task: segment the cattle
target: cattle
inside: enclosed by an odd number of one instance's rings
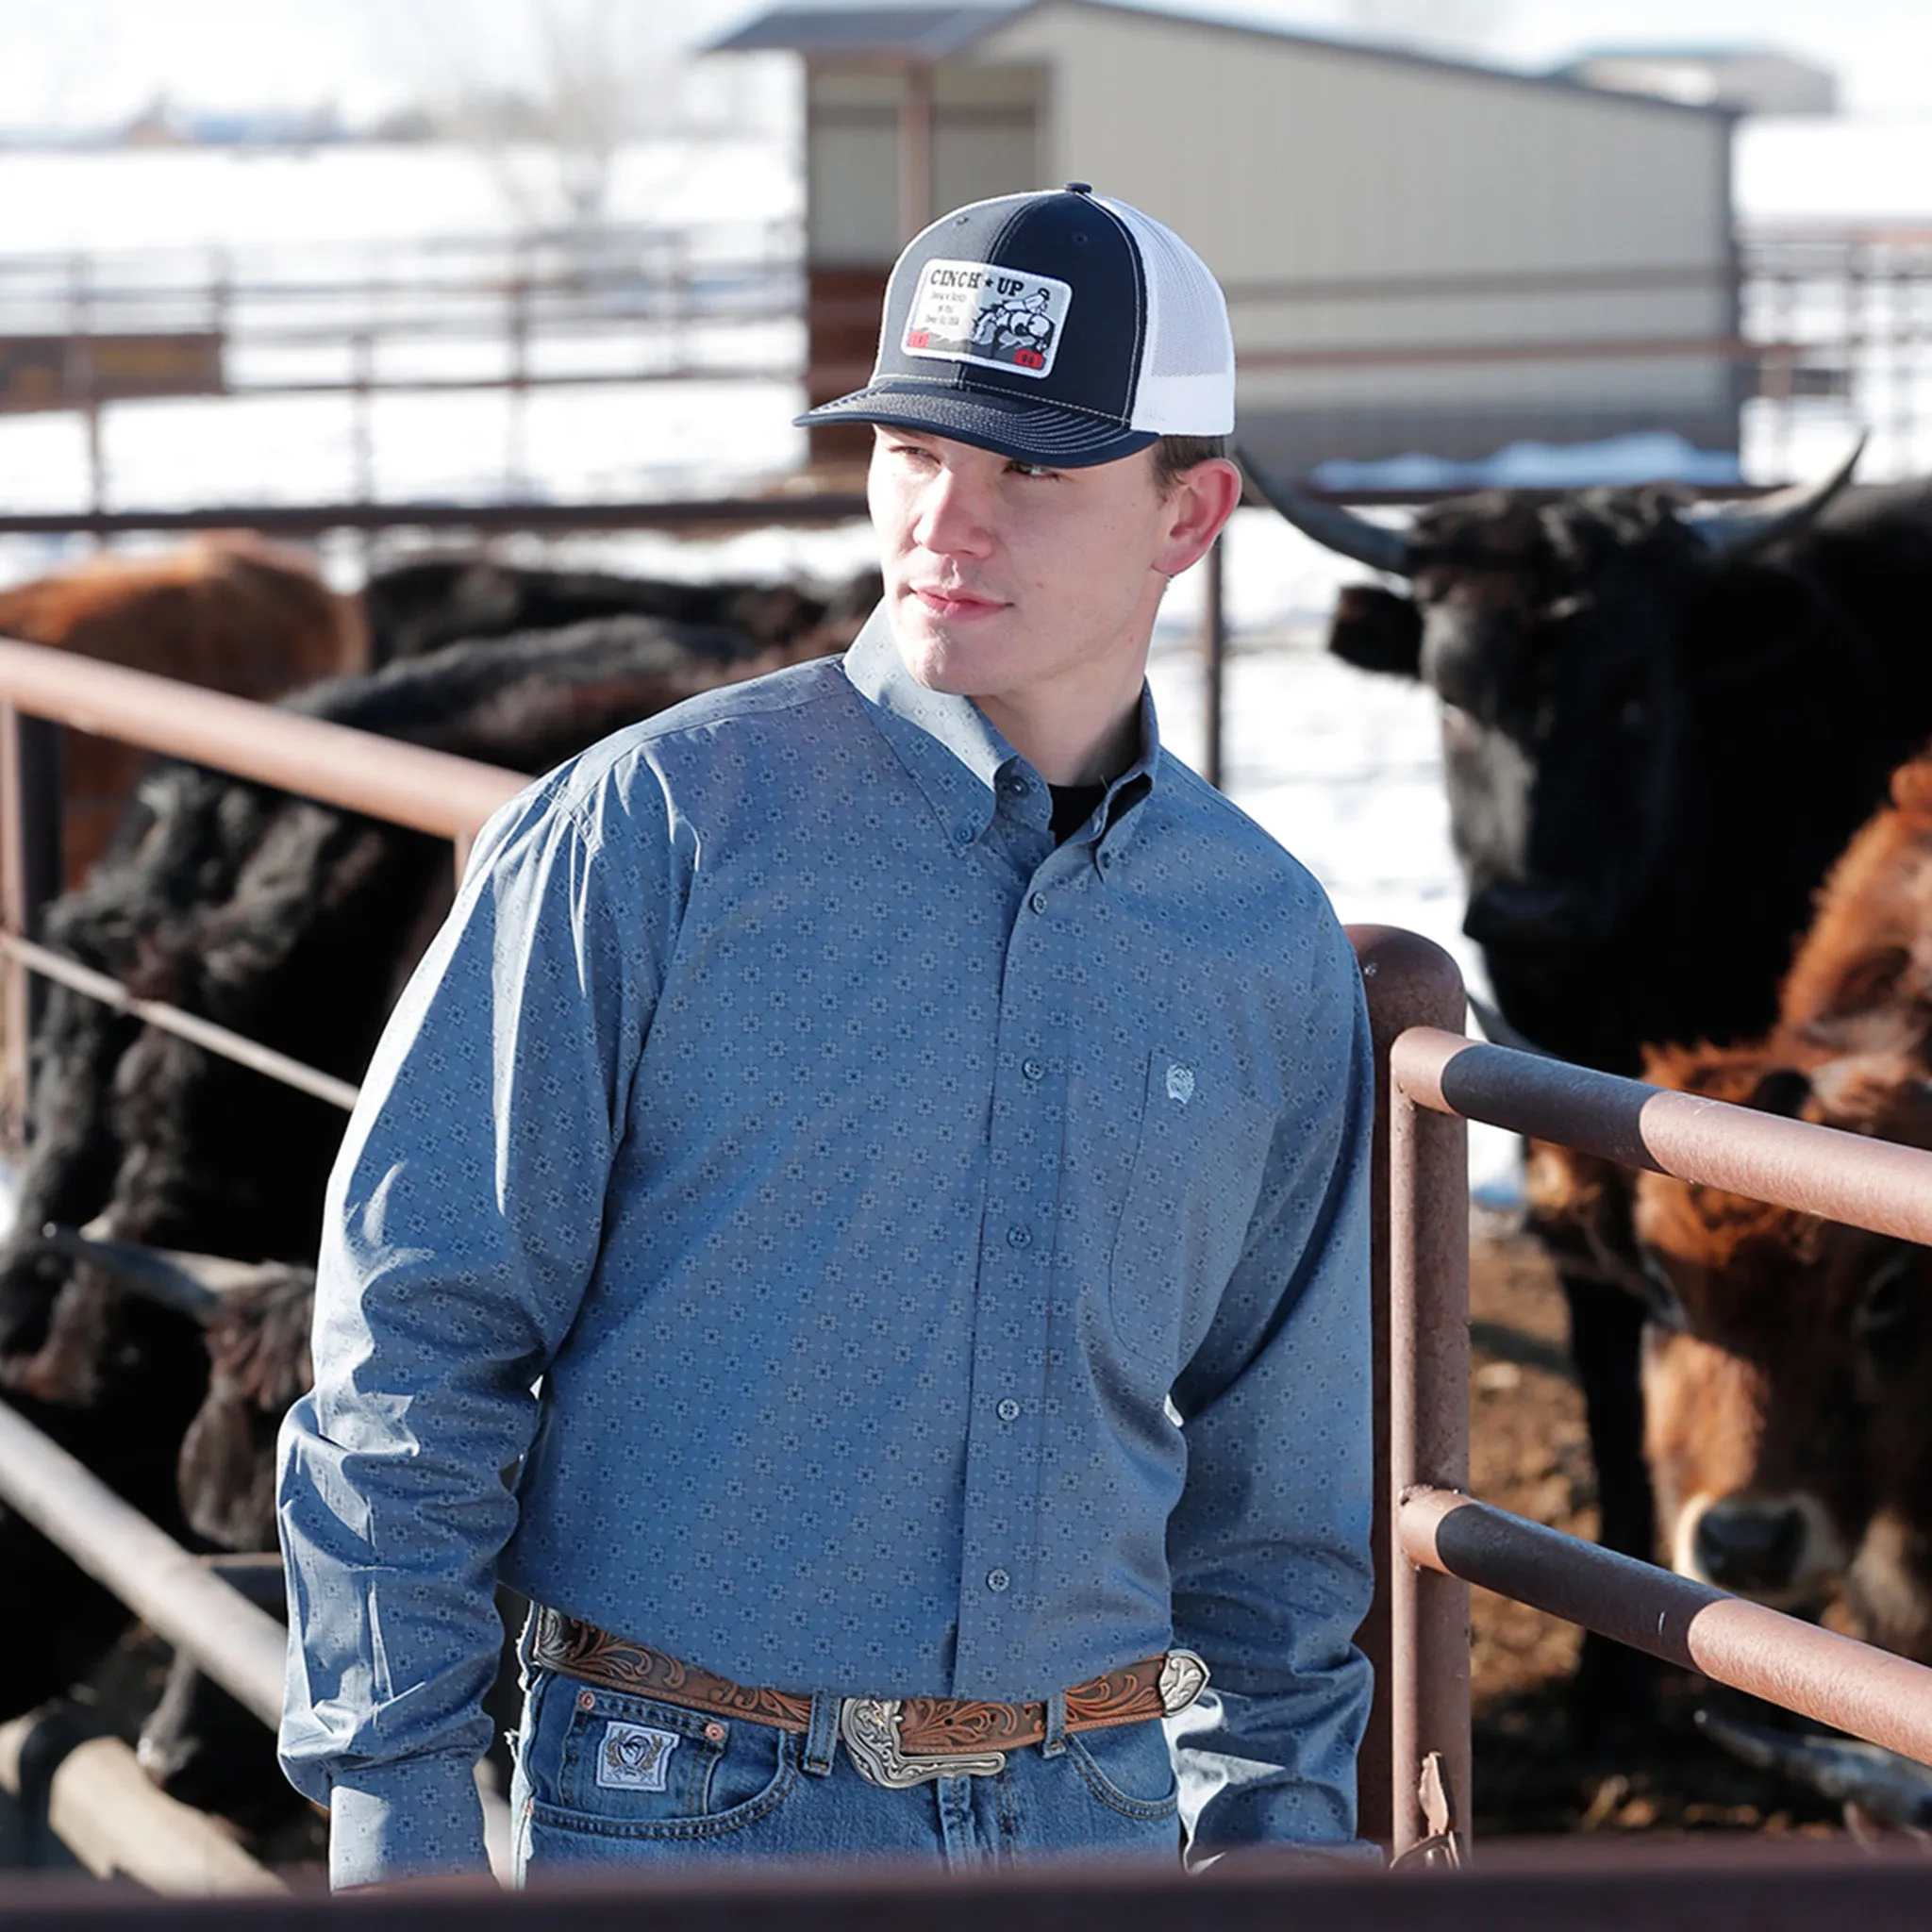
[[[1364,669],[1423,680],[1440,696],[1452,839],[1469,892],[1464,930],[1478,942],[1498,1006],[1512,1033],[1563,1058],[1634,1075],[1649,1041],[1746,1039],[1764,1031],[1819,880],[1883,792],[1888,774],[1932,731],[1932,655],[1924,639],[1932,602],[1932,482],[1845,491],[1856,455],[1821,484],[1707,515],[1668,487],[1552,492],[1489,491],[1435,505],[1399,532],[1293,491],[1249,462],[1250,478],[1290,522],[1329,547],[1408,584],[1407,594],[1366,584],[1343,591],[1328,641],[1335,655]],[[1649,1556],[1656,1524],[1642,1465],[1637,1305],[1557,1252],[1599,1479],[1602,1541],[1627,1555]],[[1647,1667],[1595,1640],[1587,1643],[1573,1715],[1587,1731],[1628,1709]]]
[[[344,1120],[338,1109],[53,987],[37,1041],[32,1124],[16,1235],[0,1256],[0,1381],[8,1401],[175,1536],[217,1547],[273,1548],[266,1454],[280,1409],[307,1378],[306,1332],[297,1311],[315,1256],[323,1187]],[[449,902],[452,871],[447,842],[196,769],[164,764],[149,774],[114,844],[85,883],[48,909],[48,943],[87,964],[346,1080],[359,1079],[396,993]],[[526,772],[542,772],[613,729],[711,686],[844,645],[862,616],[874,580],[805,607],[789,643],[765,649],[740,631],[630,616],[442,648],[295,695],[289,709]],[[0,1717],[29,1708],[82,1675],[125,1624],[126,1611],[9,1511],[0,1511]],[[92,1237],[274,1264],[259,1298],[229,1304],[207,1332],[178,1306],[127,1293],[103,1267],[41,1238],[43,1224],[87,1225]]]
[[[520,565],[468,553],[417,558],[373,574],[360,594],[372,668],[438,649],[448,643],[563,627],[598,617],[637,615],[733,629],[765,649],[787,647],[826,617],[824,602],[803,587],[787,584],[647,579],[593,570]]]
[[[162,557],[98,556],[73,569],[0,591],[0,635],[153,673],[260,701],[368,665],[369,639],[358,600],[329,590],[304,556],[241,531],[204,535]],[[63,859],[67,882],[77,883],[106,847],[147,760],[144,752],[111,741],[70,733],[63,760]]]
[[[1650,1457],[1669,1561],[1680,1572],[1783,1607],[1812,1612],[1841,1593],[1859,1632],[1879,1645],[1932,1664],[1932,1250],[1647,1173],[1629,1185],[1629,1255],[1649,1312],[1643,1364]],[[1645,1073],[1655,1083],[1915,1147],[1932,1148],[1932,756],[1903,766],[1892,779],[1892,800],[1851,843],[1821,895],[1817,919],[1783,985],[1777,1023],[1763,1039],[1743,1044],[1662,1047],[1649,1055]]]

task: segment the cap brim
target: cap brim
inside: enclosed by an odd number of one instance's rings
[[[798,426],[853,421],[912,429],[964,442],[1019,460],[1064,468],[1089,467],[1124,458],[1149,447],[1159,439],[1155,432],[1129,429],[1087,412],[1066,409],[1003,393],[946,387],[885,383],[871,386],[814,408],[793,419]]]

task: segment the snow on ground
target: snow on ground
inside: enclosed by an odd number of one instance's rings
[[[10,255],[125,248],[249,249],[408,242],[426,236],[509,234],[517,221],[502,184],[504,168],[541,172],[541,158],[517,149],[498,158],[458,143],[331,145],[298,151],[208,147],[77,150],[0,150],[0,205],[7,208],[5,249]],[[748,224],[801,217],[803,190],[789,143],[769,137],[741,140],[663,140],[634,142],[624,149],[612,172],[607,212],[610,222],[706,227],[724,236]]]

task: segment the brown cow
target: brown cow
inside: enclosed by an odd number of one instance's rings
[[[1642,1357],[1649,1456],[1666,1557],[1676,1570],[1782,1607],[1809,1611],[1842,1594],[1862,1635],[1886,1647],[1932,1662],[1932,1252],[1655,1174],[1629,1177],[1586,1158],[1541,1149],[1531,1183],[1541,1214],[1604,1272],[1644,1296],[1650,1312]],[[1932,1148],[1932,754],[1894,774],[1891,803],[1861,830],[1822,888],[1815,921],[1782,988],[1778,1024],[1765,1040],[1746,1046],[1651,1049],[1644,1071],[1652,1082],[1901,1143]]]
[[[331,591],[303,556],[241,531],[200,536],[179,549],[159,557],[100,556],[77,567],[0,591],[0,634],[150,672],[236,695],[266,700],[325,677],[365,668],[368,640],[358,600]],[[139,748],[70,731],[63,756],[64,869],[68,885],[77,884],[105,848],[149,756]]]

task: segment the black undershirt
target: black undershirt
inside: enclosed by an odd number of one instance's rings
[[[1108,790],[1108,782],[1086,785],[1049,786],[1052,807],[1050,827],[1057,846],[1084,826],[1100,804]]]

